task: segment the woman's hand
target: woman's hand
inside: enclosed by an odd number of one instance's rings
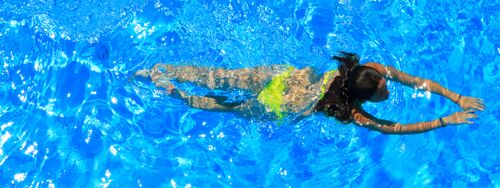
[[[456,102],[456,103],[460,105],[460,107],[464,110],[473,109],[477,110],[481,110],[481,111],[485,109],[485,106],[483,100],[478,98],[464,96],[460,96]]]
[[[474,115],[474,110],[470,109],[469,110],[457,112],[448,116],[443,118],[445,124],[449,125],[452,124],[462,124],[466,123],[469,124],[473,124],[473,122],[468,119],[479,117],[475,114]]]

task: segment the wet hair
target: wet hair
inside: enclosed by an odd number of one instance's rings
[[[356,54],[342,51],[339,56],[333,56],[332,59],[339,61],[338,69],[340,73],[331,84],[324,96],[318,103],[315,108],[317,110],[322,111],[329,115],[334,117],[344,123],[348,123],[352,121],[351,111],[357,103],[355,101],[365,101],[372,97],[376,92],[380,81],[383,77],[377,70],[367,66],[359,65],[359,56]]]

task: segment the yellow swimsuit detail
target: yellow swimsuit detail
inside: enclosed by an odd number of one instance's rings
[[[264,88],[259,94],[257,98],[259,102],[265,106],[269,110],[273,112],[278,118],[278,119],[282,119],[286,110],[282,107],[283,103],[283,94],[287,88],[286,81],[291,75],[291,73],[296,69],[290,65],[286,71],[272,78],[272,79]],[[320,89],[321,91],[320,96],[320,100],[324,95],[327,88],[326,84],[327,84],[329,80],[337,70],[333,70],[326,73],[323,79],[323,82]]]
[[[324,95],[326,92],[328,85],[327,87],[328,82],[331,78],[338,70],[332,70],[330,71],[329,71],[324,75],[323,82],[320,88],[321,92],[319,98],[320,99],[321,99],[325,96]]]
[[[288,66],[288,70],[272,78],[272,79],[264,88],[258,95],[258,101],[266,106],[266,108],[275,113],[278,117],[280,119],[284,117],[283,113],[285,110],[281,107],[283,103],[283,94],[287,87],[286,83],[286,79],[290,77],[291,73],[296,69],[292,66]]]

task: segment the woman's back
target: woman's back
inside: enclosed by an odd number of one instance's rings
[[[296,69],[290,76],[287,80],[287,88],[283,94],[285,108],[291,112],[297,113],[306,111],[312,108],[317,102],[320,98],[322,92],[326,89],[328,89],[328,87],[335,77],[337,72],[331,72],[335,74],[327,76],[324,76],[330,73],[330,72],[323,74],[315,74],[313,69],[308,67],[301,69]]]

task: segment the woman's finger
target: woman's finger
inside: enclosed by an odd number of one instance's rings
[[[478,104],[482,106],[485,107],[485,104],[483,103],[480,103]]]
[[[473,122],[471,121],[466,121],[465,123],[469,124],[473,124]]]
[[[471,118],[477,114],[471,113],[469,113],[465,115],[466,120],[467,118]]]
[[[478,106],[482,104],[478,102],[473,102],[475,103],[471,103],[476,106]]]
[[[483,104],[481,100],[476,100],[475,103],[479,104]]]
[[[474,105],[473,108],[477,110],[481,110],[481,109],[478,105]]]
[[[465,113],[475,112],[474,111],[476,110],[472,107],[474,106],[469,105],[465,105],[464,108],[463,107]]]
[[[469,118],[466,118],[462,121],[467,122],[471,122],[473,121]]]
[[[468,105],[472,108],[476,107],[476,104],[472,104],[474,103]]]

